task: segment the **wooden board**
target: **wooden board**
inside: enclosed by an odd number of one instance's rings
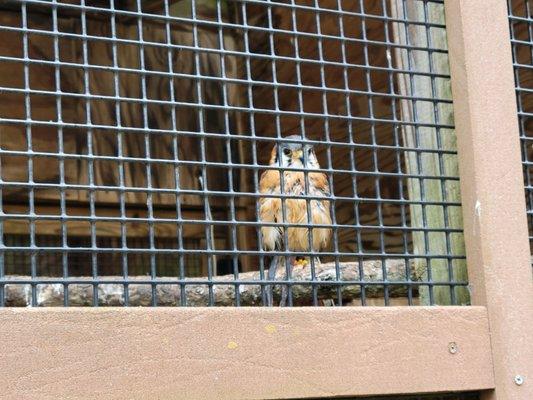
[[[4,399],[41,399],[62,397],[104,399],[159,398],[213,399],[285,399],[418,393],[480,390],[494,387],[489,334],[486,310],[481,307],[366,307],[273,309],[257,308],[146,308],[3,309],[0,314],[0,350],[3,355],[0,364],[4,372],[0,377]],[[50,368],[52,356],[55,368]]]

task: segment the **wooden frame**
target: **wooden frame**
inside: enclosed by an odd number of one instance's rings
[[[2,373],[0,377],[4,398],[84,398],[99,399],[166,398],[189,399],[241,399],[288,398],[476,390],[493,386],[492,371],[486,311],[483,307],[365,307],[331,308],[278,309],[252,308],[201,308],[45,309],[5,309],[1,311],[0,346]]]
[[[465,238],[470,286],[473,304],[486,306],[488,311],[494,367],[496,390],[486,393],[484,399],[533,399],[533,383],[528,381],[518,386],[519,377],[533,377],[533,351],[532,342],[533,314],[533,286],[522,169],[508,17],[506,1],[500,0],[445,0],[456,130],[458,142]]]
[[[232,398],[289,398],[483,390],[486,399],[508,400],[533,398],[533,380],[531,335],[533,306],[531,272],[507,16],[505,0],[445,0],[456,124],[458,136],[464,224],[473,307],[402,307],[258,309],[246,308],[222,309],[135,309],[131,308],[79,309],[0,309],[0,367],[4,372],[0,378],[4,398]],[[517,375],[526,379],[521,385]]]

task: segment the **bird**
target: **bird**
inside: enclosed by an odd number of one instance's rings
[[[332,219],[329,198],[331,194],[327,176],[319,171],[320,167],[313,145],[302,143],[302,138],[298,135],[292,135],[284,138],[291,140],[296,140],[300,142],[288,142],[276,143],[272,149],[269,165],[280,169],[266,169],[261,175],[259,183],[259,193],[270,197],[259,197],[259,223],[311,224],[331,225]],[[263,250],[272,251],[317,252],[324,250],[330,242],[332,230],[326,227],[311,228],[311,244],[309,238],[309,231],[307,227],[261,226],[261,240]],[[308,262],[305,257],[289,257],[288,259],[275,255],[271,260],[268,272],[268,281],[276,280],[276,271],[279,265],[287,265],[289,269],[294,265],[306,266]],[[273,306],[273,288],[271,284],[267,291],[267,306]],[[280,306],[284,306],[286,302],[287,290],[283,285]],[[279,197],[271,196],[277,194],[287,195],[284,201]],[[297,168],[302,170],[296,171],[291,170],[287,171],[282,168]],[[306,200],[305,195],[315,197],[314,199]],[[319,264],[319,259],[314,257]],[[323,200],[316,197],[324,197]]]

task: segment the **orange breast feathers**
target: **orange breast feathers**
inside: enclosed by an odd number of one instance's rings
[[[285,222],[292,224],[310,224],[331,225],[330,201],[313,199],[308,202],[304,199],[285,198]],[[320,251],[328,246],[331,236],[331,228],[315,228],[311,229],[312,240],[310,249],[309,242],[309,232],[308,228],[289,227],[287,231],[288,241],[287,250],[294,251]],[[260,208],[259,213],[260,222],[271,222],[280,223],[284,222],[281,197],[261,197],[259,201]],[[284,190],[282,194],[296,197],[305,195],[305,176],[303,172],[294,172],[285,171],[283,177]],[[261,228],[263,246],[264,250],[284,250],[284,227],[265,226]],[[308,195],[316,197],[327,197],[330,193],[327,177],[322,173],[308,172]],[[271,195],[281,193],[280,176],[280,171],[274,170],[267,170],[262,175],[260,181],[260,193]],[[309,204],[309,214],[307,209]]]

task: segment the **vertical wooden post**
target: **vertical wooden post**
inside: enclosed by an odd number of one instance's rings
[[[533,287],[520,147],[507,7],[505,0],[446,0],[445,4],[456,128],[457,132],[462,198],[468,269],[473,304],[486,306],[488,310],[496,387],[494,391],[484,394],[484,398],[494,400],[533,399],[533,348],[532,344],[533,310]]]
[[[406,172],[411,175],[438,176],[458,176],[457,157],[449,154],[439,154],[435,152],[415,153],[417,152],[405,152],[405,164]],[[457,207],[445,207],[438,205],[429,205],[411,204],[410,209],[410,219],[412,228],[424,228],[441,229],[462,227],[462,219],[461,210]],[[430,127],[402,125],[403,146],[410,148],[421,148],[433,150],[456,150],[455,131]],[[436,179],[409,178],[406,183],[411,201],[460,202],[459,183],[454,181],[442,182]],[[459,234],[448,235],[443,232],[432,232],[414,231],[412,235],[414,254],[450,254],[464,256],[465,252],[463,236]],[[435,79],[425,75],[411,74],[397,74],[397,82],[400,93],[404,96],[423,98],[451,98],[450,83],[443,79]],[[446,33],[443,29],[431,29],[423,25],[410,25],[399,23],[393,23],[394,42],[415,47],[447,49]],[[402,120],[453,125],[453,108],[425,101],[403,99],[400,103]],[[447,57],[438,57],[428,51],[416,51],[403,48],[395,48],[395,62],[399,69],[443,74],[448,72]],[[391,0],[391,13],[394,19],[421,21],[444,24],[444,14],[442,8],[431,7],[423,2],[405,2],[401,0]],[[430,266],[432,280],[444,282],[450,279],[450,267],[452,280],[467,281],[466,266],[464,260],[453,260],[449,265],[446,259],[433,259]],[[444,305],[453,303],[449,287],[437,286],[433,288],[433,300],[435,304]],[[415,269],[418,276],[425,280],[429,279],[427,262],[422,258],[415,261]],[[465,288],[456,288],[454,292],[456,304],[469,304],[469,294]],[[420,290],[420,299],[422,304],[431,304],[430,288],[422,286]]]

